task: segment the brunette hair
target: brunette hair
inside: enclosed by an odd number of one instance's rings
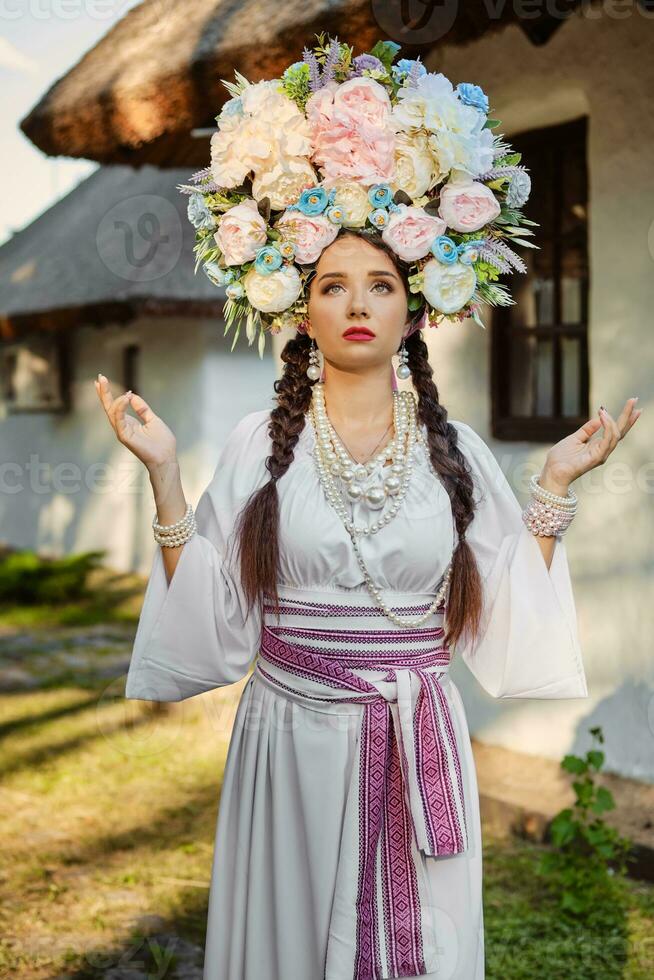
[[[279,611],[277,584],[279,551],[278,538],[278,504],[277,481],[284,475],[294,458],[294,449],[307,420],[306,414],[311,403],[313,382],[306,375],[312,338],[299,331],[284,347],[281,356],[284,366],[282,377],[273,382],[278,404],[270,412],[269,432],[273,449],[264,462],[271,479],[251,495],[238,517],[236,527],[242,586],[250,607],[257,600],[263,609],[264,593],[273,600],[274,608]],[[457,444],[458,432],[447,420],[448,412],[440,401],[422,332],[417,330],[405,340],[412,381],[418,398],[418,418],[427,428],[429,453],[432,465],[448,493],[458,535],[446,608],[446,644],[453,644],[464,634],[474,640],[478,634],[482,605],[482,584],[475,556],[465,538],[466,531],[474,516],[473,483],[469,465]],[[408,294],[407,276],[409,268],[383,240],[376,229],[348,229],[342,233],[360,237],[389,255],[401,276]],[[424,305],[413,314],[412,322],[416,323],[424,311]]]

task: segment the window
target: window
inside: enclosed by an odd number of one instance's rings
[[[0,406],[3,414],[34,413],[41,412],[66,413],[70,408],[70,358],[68,341],[64,335],[50,334],[37,334],[18,342],[1,344],[0,349]]]
[[[540,249],[522,249],[520,253],[528,267],[528,274],[517,274],[510,280],[515,306],[493,308],[491,358],[492,435],[500,439],[525,439],[537,441],[558,441],[589,419],[588,320],[588,295],[589,283],[587,239],[588,213],[586,149],[586,116],[564,124],[526,132],[510,139],[515,150],[522,153],[522,162],[529,170],[534,188],[524,210],[525,216],[539,223],[533,239]]]

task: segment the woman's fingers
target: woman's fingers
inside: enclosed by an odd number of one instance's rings
[[[127,425],[126,414],[126,410],[133,392],[129,391],[114,399],[111,409],[111,415],[114,421],[114,427],[119,438],[123,437],[126,431]]]
[[[152,421],[157,417],[151,409],[148,403],[139,395],[135,393],[132,393],[131,406],[145,424],[146,424]]]

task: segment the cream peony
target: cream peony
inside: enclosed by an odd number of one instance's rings
[[[218,229],[214,234],[215,241],[222,251],[226,265],[238,265],[254,259],[259,248],[267,242],[267,226],[258,210],[256,201],[248,199],[233,207],[226,212],[222,218]]]
[[[253,267],[247,272],[243,280],[244,290],[251,305],[262,312],[278,313],[285,311],[293,305],[301,293],[302,285],[300,274],[294,265],[284,265],[277,270],[268,274],[261,274]]]
[[[268,197],[272,208],[276,210],[282,210],[288,205],[295,202],[305,188],[315,186],[317,179],[315,171],[306,159],[299,157],[286,160],[275,164],[271,170],[258,173],[253,180],[252,189],[253,197],[260,202],[264,197]]]
[[[475,232],[499,216],[501,209],[498,199],[490,188],[478,181],[474,181],[470,177],[459,173],[441,189],[439,212],[449,228],[461,232]]]
[[[337,237],[339,226],[331,222],[322,215],[308,216],[299,211],[285,211],[277,223],[276,227],[282,234],[284,239],[292,242],[296,248],[294,261],[300,264],[309,264],[316,261],[324,249]]]
[[[400,258],[411,262],[423,257],[428,253],[435,238],[443,233],[445,229],[445,222],[437,216],[430,215],[421,208],[400,204],[397,210],[392,212],[388,224],[382,232],[382,238]]]
[[[444,75],[429,73],[420,77],[414,87],[402,88],[398,91],[398,100],[393,109],[393,125],[397,132],[403,131],[409,133],[419,130],[429,134],[429,147],[433,156],[437,175],[437,182],[448,174],[452,168],[457,167],[468,172],[472,176],[477,176],[485,172],[493,165],[493,131],[485,127],[486,115],[474,106],[462,102],[449,80]]]
[[[422,292],[429,304],[435,309],[447,314],[454,313],[460,310],[471,298],[474,292],[476,284],[476,275],[473,268],[458,262],[450,264],[444,264],[434,258],[426,263],[423,269],[423,281]]]
[[[213,178],[220,187],[230,188],[236,186],[250,173],[269,172],[280,163],[284,165],[289,159],[302,157],[307,160],[312,151],[309,125],[304,115],[293,100],[280,90],[277,80],[256,83],[246,88],[240,96],[242,114],[231,115],[219,121],[219,129],[211,137],[211,170]]]
[[[327,191],[335,188],[334,204],[340,206],[344,213],[343,227],[363,227],[366,223],[367,218],[373,208],[368,196],[368,189],[359,182],[352,180],[323,181],[323,185]]]
[[[406,191],[413,200],[422,196],[434,185],[434,163],[426,134],[422,133],[411,134],[399,133],[396,137],[395,166],[396,172],[395,180],[390,185],[394,192],[400,188]]]

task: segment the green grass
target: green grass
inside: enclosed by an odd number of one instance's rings
[[[0,696],[0,757],[4,864],[0,876],[0,975],[38,980],[64,975],[77,978],[104,977],[111,967],[133,967],[137,961],[152,975],[173,977],[175,961],[190,957],[201,963],[213,843],[221,780],[233,715],[245,679],[237,685],[158,710],[146,703],[123,699],[123,677],[80,686],[71,684]],[[486,840],[484,855],[484,910],[488,980],[573,980],[621,978],[641,980],[654,975],[654,887],[633,881],[627,882],[623,904],[609,911],[598,910],[594,922],[583,927],[566,923],[534,871],[542,847],[522,840]],[[175,949],[174,937],[181,937],[190,945]]]

